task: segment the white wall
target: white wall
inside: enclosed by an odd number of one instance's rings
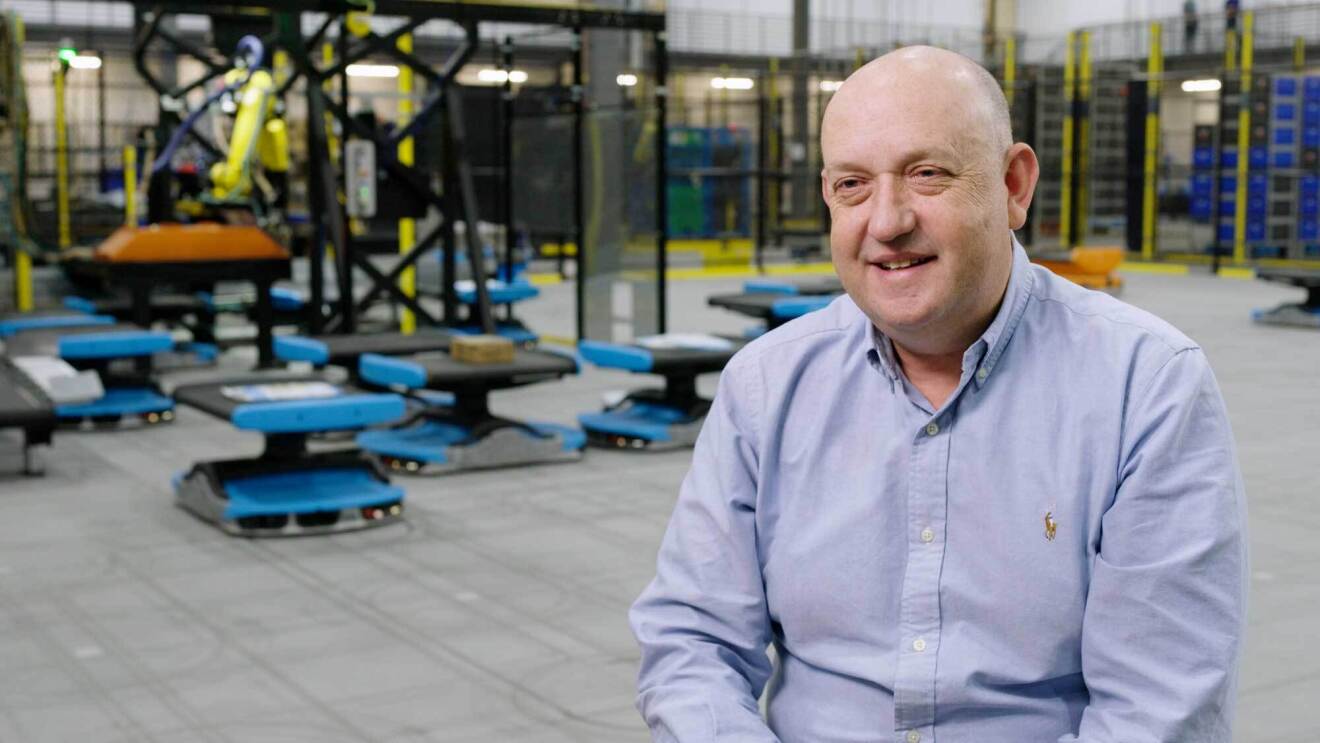
[[[880,21],[903,25],[942,25],[979,26],[984,12],[984,0],[929,0],[925,2],[913,2],[909,0],[809,0],[813,20],[837,19],[867,22]],[[793,0],[768,0],[764,2],[748,2],[744,0],[668,0],[667,7],[671,12],[706,11],[722,13],[735,13],[750,16],[776,16],[791,17]]]

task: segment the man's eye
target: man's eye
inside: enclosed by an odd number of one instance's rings
[[[935,168],[926,167],[924,168],[920,168],[914,172],[915,177],[923,179],[930,179],[938,177],[943,174],[940,170]]]
[[[848,190],[857,187],[860,183],[859,179],[851,178],[841,180],[841,181],[836,184],[836,190]]]

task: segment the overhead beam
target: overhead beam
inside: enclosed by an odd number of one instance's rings
[[[498,3],[449,0],[375,0],[374,15],[420,17],[469,22],[481,21],[588,28],[659,31],[665,28],[665,13],[582,7],[575,5],[513,5]],[[159,0],[155,2],[134,3],[145,9],[157,8],[168,12],[268,16],[275,12],[320,12],[336,14],[362,9],[362,4],[343,0],[238,0],[229,2],[202,0]]]

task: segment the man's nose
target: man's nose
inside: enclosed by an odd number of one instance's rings
[[[906,189],[893,176],[877,180],[869,205],[871,210],[868,221],[868,235],[878,242],[885,243],[893,241],[912,231],[915,227],[915,214],[911,207]]]

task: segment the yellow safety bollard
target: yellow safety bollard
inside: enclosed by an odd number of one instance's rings
[[[136,148],[130,145],[123,148],[123,176],[125,224],[131,227],[137,226],[136,183]]]
[[[400,64],[397,82],[399,97],[397,113],[400,127],[406,126],[413,116],[413,70],[406,64]],[[406,217],[400,219],[398,225],[398,246],[400,255],[406,255],[416,244],[415,219]],[[410,265],[399,275],[399,288],[407,297],[416,298],[416,269]],[[415,157],[413,136],[400,141],[397,151],[398,162],[405,166],[413,166]],[[416,329],[416,318],[413,310],[404,307],[400,316],[400,332],[411,335]],[[402,34],[397,41],[397,49],[406,54],[410,54],[414,48],[411,34]],[[469,230],[476,227],[469,225]]]

